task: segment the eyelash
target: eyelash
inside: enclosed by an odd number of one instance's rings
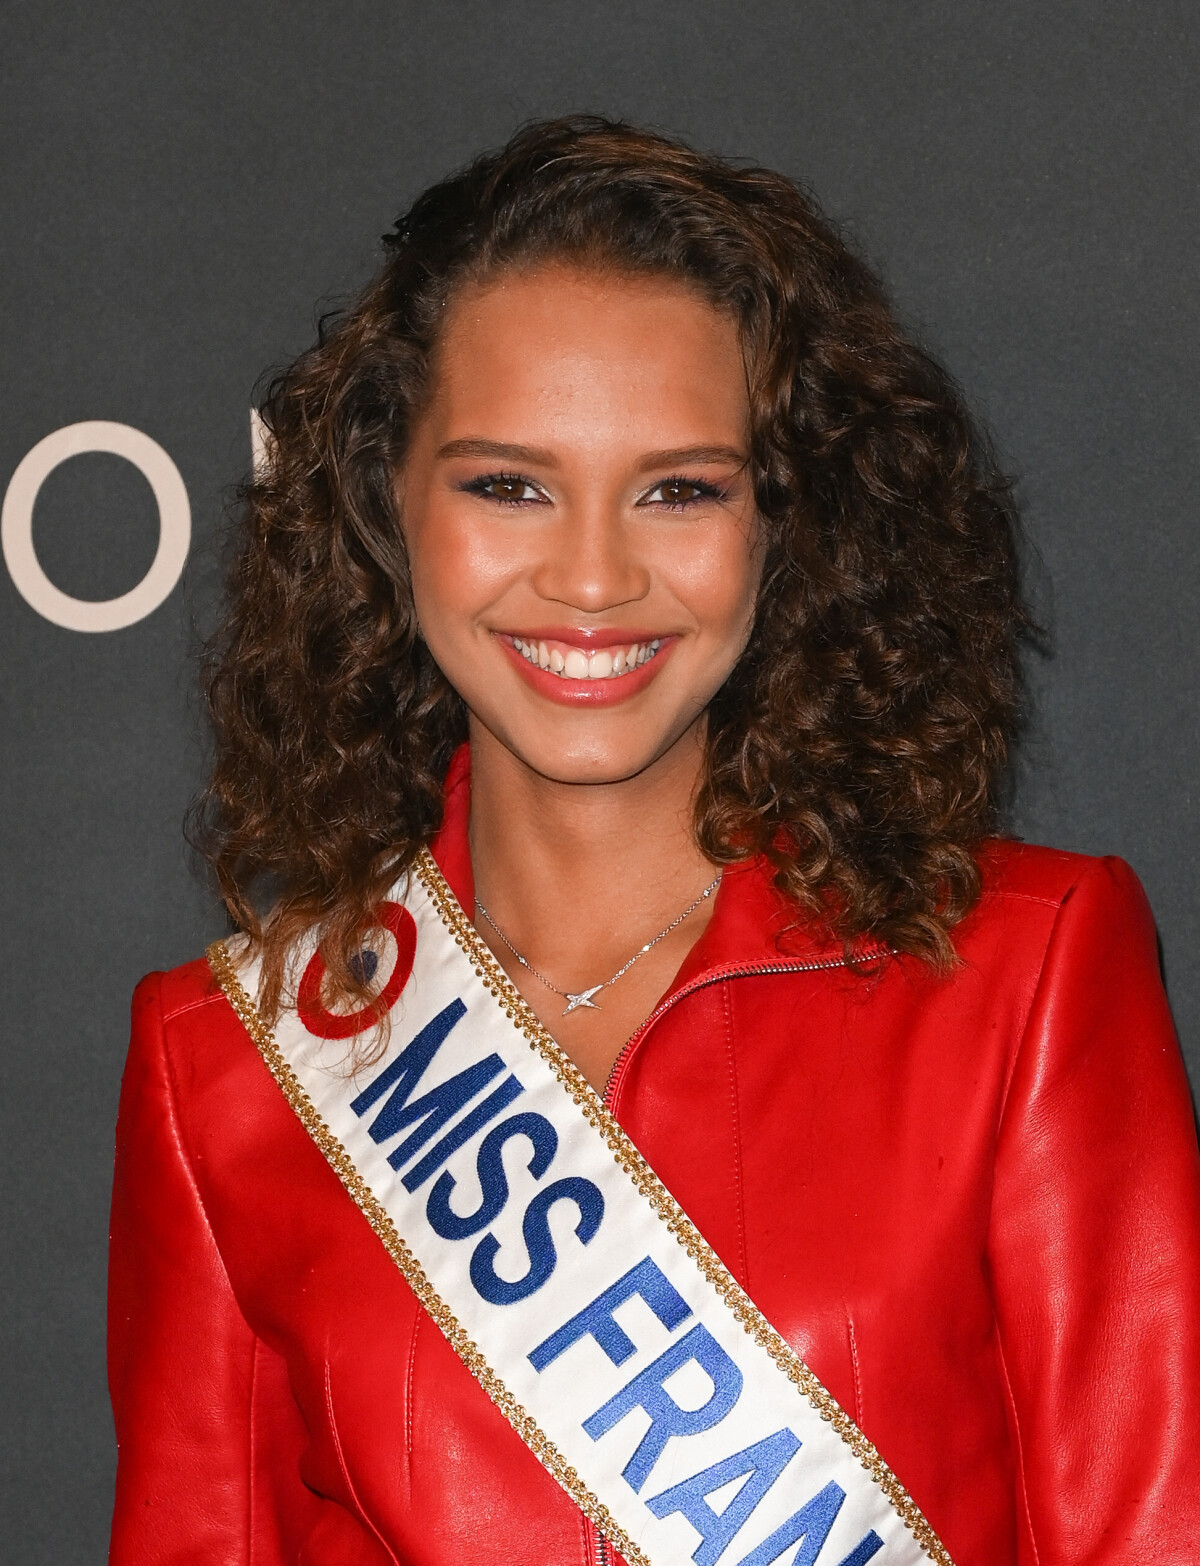
[[[463,490],[504,507],[516,507],[539,503],[526,498],[509,498],[489,493],[489,485],[496,484],[524,485],[536,489],[530,480],[515,472],[500,471],[481,475],[469,480],[462,485]]]
[[[479,475],[462,484],[462,491],[476,495],[502,507],[518,507],[541,503],[528,497],[510,498],[489,493],[489,485],[498,484],[521,485],[536,489],[536,485],[521,474],[507,471]],[[705,480],[678,473],[659,480],[650,492],[672,485],[688,486],[698,492],[690,499],[652,503],[664,509],[679,512],[704,502],[724,502],[728,497],[728,490]]]
[[[653,488],[658,489],[671,485],[684,485],[698,492],[692,499],[681,501],[664,501],[655,503],[665,509],[673,511],[682,511],[704,502],[723,502],[728,499],[728,489],[698,478],[679,473],[660,480]]]

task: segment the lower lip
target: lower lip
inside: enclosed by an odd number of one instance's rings
[[[677,641],[677,637],[664,637],[656,654],[631,673],[594,680],[564,678],[532,664],[515,649],[506,638],[497,638],[521,677],[537,693],[564,706],[610,706],[632,697],[646,688],[655,677]]]

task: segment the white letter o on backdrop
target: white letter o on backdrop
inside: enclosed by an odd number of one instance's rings
[[[191,519],[186,487],[178,469],[164,449],[143,432],[122,423],[96,420],[80,422],[58,429],[39,441],[20,462],[9,484],[0,515],[0,545],[14,585],[33,609],[56,625],[79,632],[108,632],[128,627],[149,615],[167,598],[181,576],[190,545]],[[159,514],[159,539],[155,557],[145,577],[130,591],[106,601],[85,601],[64,593],[48,579],[37,558],[33,543],[33,512],[38,493],[49,474],[66,459],[86,453],[105,453],[123,457],[139,469],[152,488]]]

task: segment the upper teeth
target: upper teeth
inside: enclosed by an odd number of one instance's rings
[[[661,638],[620,647],[602,649],[589,653],[581,648],[562,644],[567,649],[563,652],[557,644],[552,648],[544,641],[534,641],[513,637],[512,645],[531,664],[567,679],[604,679],[617,677],[632,671],[654,656],[661,646]]]

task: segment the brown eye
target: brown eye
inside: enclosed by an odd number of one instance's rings
[[[698,498],[700,494],[699,487],[688,481],[680,479],[674,479],[663,482],[659,487],[663,500],[669,504],[685,504]]]
[[[487,480],[487,493],[494,498],[505,501],[517,501],[531,497],[526,492],[531,488],[526,481],[518,477],[500,475]]]
[[[642,498],[641,504],[665,506],[670,509],[683,509],[698,503],[722,498],[716,487],[701,480],[675,476],[661,481]]]

